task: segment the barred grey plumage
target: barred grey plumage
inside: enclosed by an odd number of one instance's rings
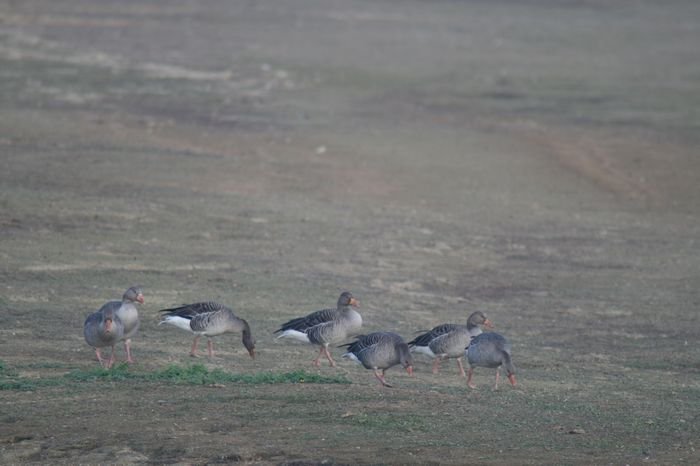
[[[347,351],[342,357],[354,360],[360,363],[367,369],[373,370],[375,376],[383,386],[389,387],[393,386],[385,381],[385,371],[390,368],[400,363],[407,371],[411,376],[413,371],[413,360],[408,346],[400,335],[392,332],[375,332],[370,334],[358,336],[356,341],[345,345],[341,345],[341,347],[348,347]],[[381,375],[379,371],[381,368]]]
[[[144,298],[141,286],[133,286],[126,290],[122,298],[121,304],[116,311],[116,314],[122,322],[124,326],[124,333],[123,338],[127,355],[127,362],[132,363],[134,362],[131,352],[131,338],[135,336],[140,326],[138,311],[134,303],[144,304]]]
[[[481,325],[492,329],[492,324],[481,311],[476,311],[469,316],[466,325],[454,324],[442,324],[420,335],[408,343],[413,352],[425,354],[434,359],[432,371],[435,375],[439,370],[440,362],[444,359],[455,358],[459,368],[461,376],[465,376],[464,368],[461,360],[465,349],[469,344],[471,338],[482,333]]]
[[[84,323],[84,337],[86,342],[95,349],[96,356],[101,365],[106,368],[110,368],[113,364],[115,360],[115,345],[122,339],[124,330],[123,324],[120,319],[116,316],[114,306],[109,302],[97,311],[89,315]],[[102,357],[100,348],[111,347],[111,352],[109,360],[105,361]]]
[[[476,388],[472,382],[473,368],[478,367],[496,368],[496,376],[494,390],[498,388],[499,374],[501,366],[505,367],[507,377],[512,385],[516,386],[515,370],[511,358],[511,344],[500,334],[493,332],[489,332],[474,337],[466,351],[467,359],[470,366],[468,373],[467,384],[470,388]]]
[[[195,357],[199,338],[203,335],[208,338],[208,356],[213,358],[213,345],[211,337],[230,332],[242,332],[242,343],[248,351],[251,358],[255,358],[255,346],[250,327],[247,321],[236,316],[230,308],[216,302],[209,301],[190,304],[174,308],[158,311],[165,313],[160,324],[166,323],[196,334],[191,350],[190,355]]]
[[[312,365],[319,366],[320,355],[325,355],[331,366],[335,366],[335,362],[332,358],[328,349],[328,345],[340,342],[348,336],[357,333],[362,325],[362,316],[352,308],[360,305],[350,292],[346,291],[339,296],[336,309],[325,309],[313,312],[305,316],[292,319],[283,324],[275,333],[280,333],[279,338],[290,338],[320,346],[319,355],[312,361]]]
[[[128,363],[134,362],[131,351],[131,339],[139,329],[139,316],[135,303],[144,304],[143,290],[138,286],[133,286],[126,290],[121,301],[110,301],[106,303],[96,312],[87,317],[84,327],[84,335],[88,343],[96,349],[97,358],[104,367],[111,367],[115,361],[114,344],[119,341],[124,341]],[[112,346],[112,353],[109,361],[105,364],[101,356],[99,348],[108,346]],[[99,332],[105,332],[99,328],[106,320],[110,320],[113,331],[99,337]],[[109,344],[98,345],[105,338],[109,340]],[[110,342],[115,338],[114,343]]]

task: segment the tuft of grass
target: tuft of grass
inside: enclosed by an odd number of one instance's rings
[[[122,363],[112,367],[111,369],[107,369],[99,367],[88,370],[77,369],[65,374],[62,378],[67,381],[76,382],[92,382],[100,380],[113,381],[121,381],[129,379],[143,379],[143,374],[129,372],[127,363]]]
[[[78,382],[97,382],[101,381],[118,382],[128,380],[134,380],[146,382],[165,382],[189,385],[208,385],[229,383],[250,384],[274,384],[297,383],[328,384],[350,384],[349,380],[342,376],[325,376],[309,373],[302,370],[280,373],[268,372],[252,374],[236,374],[228,373],[220,369],[209,370],[203,364],[196,364],[187,366],[171,365],[161,370],[153,372],[132,372],[126,363],[117,365],[110,369],[96,368],[88,370],[76,369],[62,376],[35,379],[21,378],[16,372],[9,369],[0,360],[0,390],[18,390],[29,391],[46,386],[69,385]]]

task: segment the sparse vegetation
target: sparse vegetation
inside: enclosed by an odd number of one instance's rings
[[[38,378],[24,378],[19,376],[17,371],[7,368],[4,363],[0,362],[0,390],[35,390],[39,388],[48,386],[67,385],[77,382],[91,382],[106,381],[115,382],[127,380],[134,380],[144,382],[166,382],[178,384],[201,385],[206,385],[230,383],[239,384],[282,384],[295,383],[318,384],[347,384],[351,382],[343,376],[324,376],[300,370],[288,372],[264,372],[252,374],[236,374],[228,373],[220,369],[209,370],[204,365],[196,364],[185,366],[171,365],[161,370],[149,372],[131,370],[126,363],[119,364],[110,369],[98,368],[87,370],[77,369],[61,376]]]

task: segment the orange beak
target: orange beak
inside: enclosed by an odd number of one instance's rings
[[[510,374],[507,376],[509,380],[512,385],[512,386],[516,386],[516,379],[514,374]]]
[[[484,327],[488,329],[493,329],[494,327],[493,323],[488,319],[486,319],[483,324]]]
[[[256,350],[253,349],[249,350],[249,354],[253,360],[254,358],[255,360],[255,351]]]
[[[136,298],[137,302],[141,303],[139,304],[144,304],[145,301],[144,298],[143,294],[138,294]]]
[[[349,304],[355,307],[359,307],[359,302],[353,297],[352,299],[351,297]]]
[[[406,370],[409,375],[409,376],[413,376],[413,368],[412,366],[408,366],[407,368],[406,366]]]
[[[105,327],[105,332],[110,333],[112,330],[112,323],[113,323],[111,319],[106,319],[104,329]]]

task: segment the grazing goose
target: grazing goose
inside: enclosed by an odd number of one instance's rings
[[[137,333],[140,323],[137,309],[135,303],[144,304],[144,297],[141,287],[137,286],[133,286],[125,291],[121,301],[110,301],[103,305],[98,312],[104,312],[109,309],[113,311],[115,315],[121,322],[123,326],[123,335],[118,339],[124,341],[125,349],[128,363],[134,363],[131,352],[131,338]]]
[[[376,332],[366,335],[362,335],[358,336],[356,341],[345,345],[341,345],[341,347],[348,347],[347,352],[342,355],[343,358],[350,359],[362,364],[367,369],[372,369],[375,376],[384,387],[393,387],[385,379],[385,371],[395,365],[400,364],[406,369],[409,375],[413,375],[413,360],[408,346],[404,341],[402,337],[395,333],[389,332]]]
[[[469,316],[466,325],[454,324],[442,324],[420,335],[408,343],[413,352],[424,354],[434,359],[432,371],[434,375],[438,373],[441,360],[447,358],[456,358],[461,376],[465,376],[461,358],[465,349],[469,344],[471,338],[482,333],[481,325],[487,328],[493,328],[492,324],[481,311],[476,311]]]
[[[320,366],[319,358],[324,354],[332,367],[336,365],[328,350],[328,345],[337,343],[358,332],[362,324],[362,316],[352,308],[360,305],[350,292],[346,291],[339,296],[336,309],[325,309],[314,312],[303,317],[293,319],[283,324],[275,333],[280,333],[277,338],[290,338],[320,346],[319,355],[311,362],[315,366]]]
[[[501,365],[505,367],[507,376],[512,385],[516,386],[515,370],[511,360],[511,345],[501,334],[491,333],[484,333],[473,338],[465,352],[470,367],[468,371],[467,385],[472,389],[477,387],[472,382],[473,369],[477,366],[492,368],[496,368],[496,377],[494,389],[498,389],[499,374]]]
[[[201,302],[159,311],[165,313],[159,325],[165,323],[196,334],[191,349],[190,356],[195,357],[199,340],[202,335],[208,337],[208,357],[213,358],[213,344],[211,337],[230,332],[242,332],[242,341],[251,358],[255,358],[255,347],[249,324],[245,320],[235,316],[232,310],[221,304],[214,302]]]
[[[115,344],[122,339],[124,331],[123,325],[121,321],[116,315],[115,310],[105,305],[99,310],[89,315],[84,324],[84,337],[86,342],[95,349],[96,356],[102,367],[111,368],[115,360]],[[105,361],[101,355],[101,348],[111,346],[111,354],[109,360]]]

